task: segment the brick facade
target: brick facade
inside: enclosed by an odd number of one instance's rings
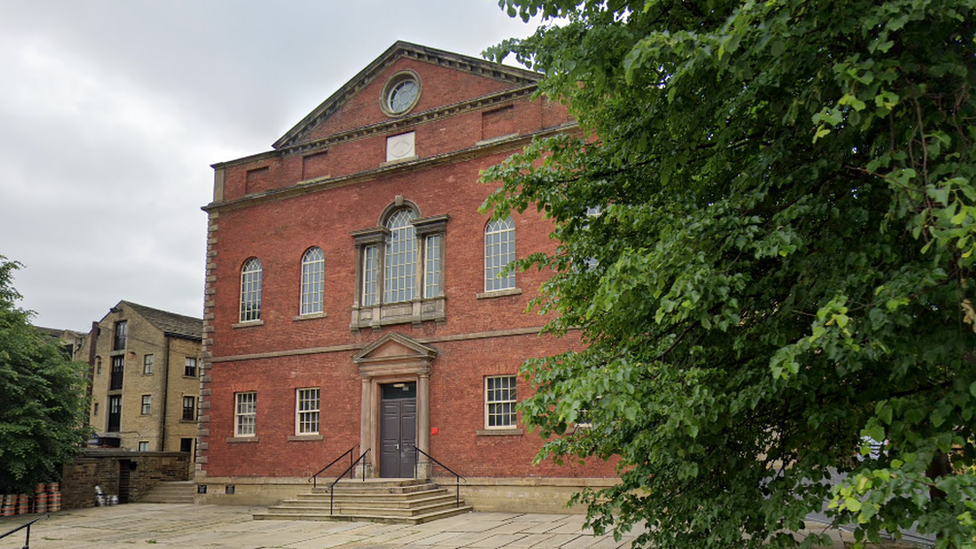
[[[468,478],[612,478],[612,466],[601,463],[572,467],[530,464],[543,441],[520,427],[493,430],[486,425],[486,376],[515,375],[525,358],[562,352],[579,344],[573,337],[558,340],[538,334],[546,319],[526,309],[548,274],[536,271],[517,273],[515,289],[485,292],[485,230],[490,217],[477,211],[493,187],[478,183],[480,170],[502,161],[533,138],[576,128],[563,106],[532,99],[537,74],[402,42],[395,45],[275,143],[273,151],[215,165],[214,201],[204,208],[210,215],[205,320],[203,395],[197,482],[246,483],[259,479],[305,479],[350,447],[371,448],[366,474],[382,475],[379,451],[382,393],[395,384],[417,384],[416,445]],[[411,301],[369,305],[364,294],[365,246],[377,241],[382,256],[388,216],[402,208],[412,208],[418,233],[435,230],[443,247],[442,295],[430,297],[422,293],[427,278],[423,237],[416,240],[418,292]],[[325,256],[323,313],[303,316],[300,311],[303,254],[316,246]],[[554,249],[549,224],[537,211],[513,216],[516,257]],[[260,321],[241,321],[241,268],[252,257],[262,264]],[[380,106],[391,79],[406,74],[419,81],[420,95],[408,112],[393,117]],[[318,436],[300,436],[296,431],[296,389],[319,388],[321,397]],[[235,393],[256,393],[253,436],[235,436]],[[413,131],[413,151],[401,160],[389,160],[394,138]],[[519,400],[529,395],[529,383],[518,377],[516,388]]]

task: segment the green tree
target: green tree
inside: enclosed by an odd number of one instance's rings
[[[580,125],[577,134],[540,139],[482,177],[501,186],[484,205],[497,216],[536,207],[552,219],[559,250],[550,255],[535,254],[518,265],[553,269],[538,307],[553,316],[548,329],[557,335],[578,329],[587,349],[529,361],[523,368],[537,392],[521,405],[525,422],[548,438],[539,459],[619,459],[620,486],[580,494],[595,528],[623,532],[644,521],[652,527],[637,542],[660,548],[786,547],[824,542],[818,531],[798,543],[791,535],[827,499],[837,522],[856,524],[858,540],[871,540],[918,522],[919,531],[939,535],[938,547],[975,547],[976,368],[972,274],[976,241],[975,145],[976,135],[976,3],[972,0],[499,0],[512,16],[541,16],[544,24],[531,38],[507,41],[486,53],[498,61],[513,52],[519,61],[546,74],[539,93],[566,103]],[[868,451],[864,436],[891,443],[879,459],[854,459]],[[833,490],[826,481],[833,470],[848,474],[847,483]],[[567,429],[584,416],[589,428]]]
[[[30,325],[31,313],[16,306],[16,301],[21,297],[12,286],[12,274],[21,265],[0,256],[0,492],[28,492],[33,484],[57,479],[58,467],[76,452],[88,434],[85,422],[87,410],[85,364],[72,362],[64,356],[57,343],[44,336]]]

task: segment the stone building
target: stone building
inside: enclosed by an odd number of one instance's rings
[[[57,341],[65,356],[73,360],[78,360],[84,362],[88,359],[77,355],[87,334],[71,330],[34,326],[36,330],[52,340]]]
[[[543,441],[523,428],[514,404],[529,394],[531,386],[516,373],[526,358],[561,352],[579,344],[572,337],[559,340],[539,334],[546,320],[526,308],[548,275],[540,271],[499,274],[513,259],[554,249],[550,223],[535,210],[494,221],[478,209],[493,188],[478,182],[480,170],[499,163],[535,138],[577,129],[563,105],[532,99],[539,77],[537,73],[398,41],[273,144],[271,151],[216,164],[213,202],[203,208],[209,215],[200,441],[196,482],[209,488],[200,501],[268,504],[306,488],[308,477],[347,450],[366,455],[358,472],[375,477],[445,476],[418,448],[467,478],[464,497],[478,508],[562,508],[568,494],[582,486],[612,483],[613,466],[601,462],[560,467],[551,463],[531,464]]]
[[[99,446],[116,447],[137,451],[168,452],[194,452],[199,404],[202,319],[185,316],[121,300],[108,314],[97,323],[84,341],[76,356],[89,362],[91,370],[91,395],[90,424],[95,431]]]

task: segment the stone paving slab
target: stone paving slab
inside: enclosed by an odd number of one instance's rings
[[[610,534],[599,536],[582,529],[583,517],[576,515],[540,515],[513,513],[473,513],[420,525],[398,525],[356,522],[323,522],[280,520],[254,521],[250,513],[264,511],[262,507],[143,503],[52,513],[32,526],[30,544],[31,549],[126,549],[150,547],[161,548],[230,549],[529,549],[625,549],[643,529],[638,527],[617,543]],[[33,515],[0,518],[0,535],[39,516]],[[0,540],[0,549],[23,549],[26,535],[24,530]],[[846,535],[833,530],[825,530],[838,540]],[[818,526],[814,529],[819,533],[824,527]]]

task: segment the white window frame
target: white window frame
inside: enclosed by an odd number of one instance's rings
[[[240,301],[240,313],[239,318],[241,323],[261,321],[263,269],[261,261],[254,256],[245,261],[241,268]]]
[[[324,312],[324,294],[325,258],[323,250],[318,247],[311,247],[303,254],[301,264],[300,315],[320,314]]]
[[[148,452],[149,450],[149,442],[147,441],[139,441],[138,444],[138,451],[143,452]]]
[[[385,225],[389,232],[385,242],[385,249],[383,273],[383,303],[402,303],[412,301],[416,295],[418,251],[418,241],[415,229],[411,222],[417,217],[416,212],[409,208],[401,208],[394,211],[389,217]]]
[[[442,250],[443,244],[443,234],[432,234],[426,236],[424,242],[424,298],[431,298],[439,297],[443,295],[442,278],[443,254]]]
[[[256,436],[256,399],[257,393],[253,391],[235,393],[235,398],[234,429],[235,437],[252,437]]]
[[[516,241],[514,221],[510,216],[503,220],[495,220],[487,222],[484,232],[484,245],[485,293],[516,289],[516,278],[515,269],[511,269],[505,277],[497,276],[516,259],[515,247]]]
[[[152,394],[142,395],[141,402],[141,415],[147,416],[152,414]]]
[[[184,377],[197,377],[199,373],[199,368],[198,370],[199,362],[196,357],[185,357]],[[191,366],[192,362],[192,374],[186,372]]]
[[[316,387],[296,389],[296,401],[295,436],[310,435],[315,435],[319,434],[320,424],[320,409],[321,405],[320,394],[320,389]]]
[[[515,408],[517,401],[517,375],[501,375],[499,376],[486,376],[484,383],[484,424],[486,430],[512,429],[517,427],[517,415]],[[494,381],[500,382],[504,380],[507,386],[498,386],[492,387]],[[510,395],[504,395],[504,391],[510,391]],[[501,407],[504,411],[499,411],[494,407]],[[511,396],[507,399],[502,399],[501,396]],[[492,418],[497,418],[493,425]],[[498,421],[505,418],[504,422]]]
[[[154,366],[154,354],[145,354],[144,357],[143,371],[143,375],[152,375]]]

